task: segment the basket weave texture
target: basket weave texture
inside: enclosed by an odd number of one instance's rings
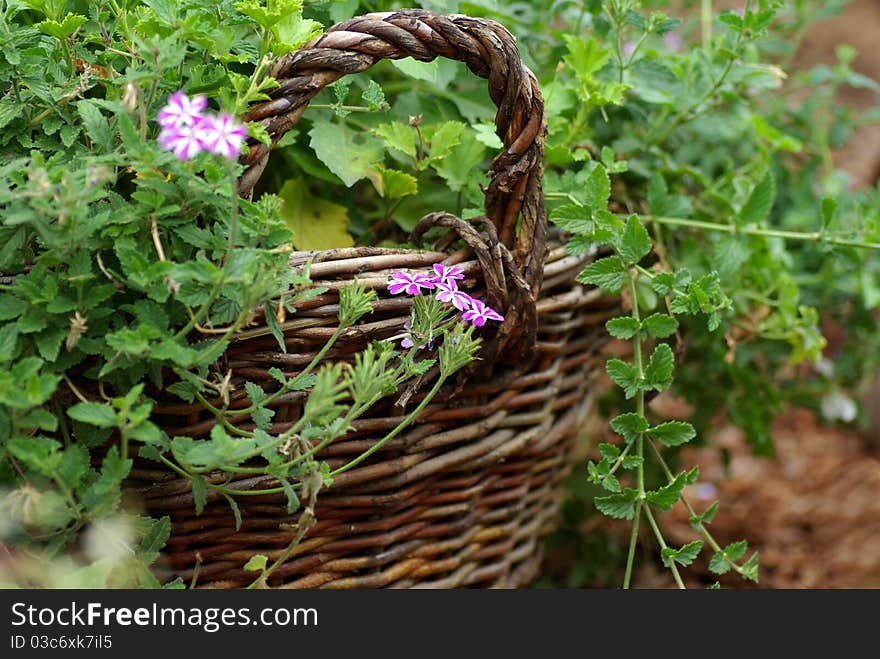
[[[463,587],[525,587],[535,576],[541,560],[541,538],[553,529],[577,431],[589,407],[605,322],[617,303],[575,282],[575,276],[594,255],[570,256],[558,240],[549,240],[541,182],[546,122],[543,101],[534,76],[521,62],[513,36],[495,21],[415,10],[366,15],[331,27],[323,36],[275,62],[269,73],[281,83],[270,100],[254,105],[245,119],[261,122],[275,142],[297,122],[311,97],[343,75],[364,71],[382,58],[431,60],[441,56],[464,61],[473,74],[488,79],[489,94],[497,106],[497,132],[506,147],[491,165],[484,217],[466,221],[441,211],[425,217],[414,230],[414,242],[432,227],[448,230],[431,251],[368,247],[292,253],[291,268],[310,267],[311,280],[328,291],[299,304],[292,318],[281,325],[287,350],[282,353],[259,312],[254,325],[240,332],[222,359],[221,369],[232,373],[232,409],[250,406],[242,384],[252,380],[270,392],[278,386],[268,372],[274,366],[290,377],[301,371],[338,327],[338,290],[356,278],[380,295],[371,313],[344,333],[324,359],[349,361],[370,342],[398,335],[410,314],[411,298],[389,296],[386,285],[395,270],[428,271],[432,263],[461,264],[467,276],[459,286],[503,312],[506,321],[483,332],[478,365],[442,389],[412,425],[355,468],[340,474],[316,499],[315,522],[288,560],[272,574],[269,585],[292,588]],[[237,532],[228,504],[210,489],[204,513],[195,515],[190,480],[139,461],[129,479],[150,513],[171,515],[173,530],[164,554],[173,571],[188,582],[196,572],[200,587],[242,587],[255,578],[242,567],[254,553],[276,558],[296,536],[283,494],[239,497],[243,523]],[[356,458],[397,425],[426,394],[437,375],[434,370],[372,408],[354,424],[355,430],[331,443],[317,455],[334,469]],[[167,402],[155,408],[166,432],[203,438],[216,422],[200,405]],[[289,392],[274,401],[273,432],[283,432],[299,419],[307,392]],[[248,197],[268,161],[270,146],[251,144],[240,183],[241,194]],[[277,486],[272,476],[241,477],[228,485],[243,491]],[[248,416],[231,421],[244,428],[253,428]],[[213,473],[208,480],[223,482],[227,476]]]

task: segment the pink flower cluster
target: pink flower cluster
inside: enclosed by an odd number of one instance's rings
[[[462,268],[458,266],[447,267],[440,263],[433,265],[434,275],[410,273],[400,271],[393,274],[388,287],[389,292],[396,295],[404,292],[410,296],[420,295],[423,290],[435,290],[436,297],[439,301],[451,304],[458,310],[463,312],[462,318],[478,327],[484,326],[488,320],[503,321],[504,317],[496,311],[477,299],[458,289],[458,281],[464,279],[464,273]]]
[[[237,158],[247,137],[247,128],[238,122],[229,114],[214,115],[204,112],[208,100],[202,95],[191,98],[181,91],[177,91],[168,98],[168,102],[158,113],[157,117],[161,130],[158,139],[159,146],[165,150],[172,151],[178,159],[189,160],[201,151],[205,151],[231,159]]]

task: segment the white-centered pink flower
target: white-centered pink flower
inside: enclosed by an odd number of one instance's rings
[[[434,278],[423,274],[409,273],[400,271],[393,274],[388,287],[389,292],[396,295],[402,292],[412,296],[420,295],[422,289],[431,290],[435,288],[435,283]]]
[[[169,128],[161,131],[158,140],[159,146],[165,150],[172,151],[177,158],[181,160],[189,160],[202,150],[202,146],[197,134],[197,131],[194,125],[184,125],[176,128]]]
[[[448,285],[456,285],[455,280],[460,280],[464,279],[465,275],[462,267],[458,266],[446,266],[441,263],[435,263],[433,267],[439,282]]]
[[[207,105],[207,97],[200,95],[191,98],[181,91],[177,91],[169,97],[166,105],[158,111],[157,118],[158,122],[163,129],[180,128],[184,126],[192,126],[198,123]]]
[[[436,284],[436,297],[439,301],[449,303],[461,311],[466,311],[471,308],[471,304],[473,300],[471,296],[458,289],[455,280],[449,280],[448,284],[441,282]]]
[[[223,113],[218,116],[204,115],[195,127],[197,136],[203,148],[211,153],[230,159],[237,158],[247,137],[247,128],[235,120],[233,116],[227,113]]]
[[[496,311],[477,299],[471,297],[471,307],[462,316],[463,320],[469,321],[475,326],[480,327],[485,325],[488,320],[503,321],[504,317]]]

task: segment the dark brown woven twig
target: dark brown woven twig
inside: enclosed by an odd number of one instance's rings
[[[571,446],[591,401],[590,388],[599,365],[604,323],[617,303],[576,283],[575,276],[595,255],[570,256],[558,240],[549,241],[541,183],[545,126],[544,107],[535,79],[519,60],[513,36],[494,21],[408,10],[358,18],[336,26],[304,48],[281,59],[269,71],[281,82],[272,100],[254,106],[247,119],[261,121],[275,142],[299,119],[308,101],[322,88],[345,74],[364,70],[382,58],[413,57],[427,61],[441,55],[464,61],[472,72],[489,80],[489,94],[498,106],[497,125],[506,149],[493,161],[486,193],[486,217],[466,222],[442,210],[425,217],[412,234],[416,241],[431,227],[445,227],[456,239],[441,239],[437,251],[360,247],[291,254],[291,268],[309,267],[312,281],[327,292],[302,302],[281,325],[286,350],[282,352],[259,310],[252,325],[239,332],[223,357],[221,371],[230,374],[230,410],[251,406],[243,385],[248,380],[271,392],[278,386],[268,369],[279,368],[290,378],[301,372],[338,327],[338,291],[356,278],[378,294],[372,313],[345,332],[325,357],[330,361],[350,360],[370,342],[398,335],[410,313],[411,300],[388,295],[388,277],[397,270],[428,271],[432,262],[459,263],[466,275],[460,286],[502,310],[508,318],[497,332],[483,334],[480,370],[455,383],[448,383],[409,427],[356,467],[342,473],[316,498],[316,521],[288,560],[272,574],[269,585],[294,588],[524,586],[534,577],[541,558],[540,540],[554,525],[563,481],[571,466]],[[168,566],[185,580],[212,587],[240,587],[256,577],[242,567],[254,553],[278,558],[297,533],[282,528],[297,518],[286,513],[284,495],[239,496],[243,527],[237,533],[227,503],[210,488],[204,514],[195,515],[190,481],[139,459],[128,481],[151,513],[171,515],[174,529],[164,553]],[[424,398],[437,373],[430,372],[403,390],[376,405],[354,423],[355,430],[331,443],[317,455],[334,469],[361,455],[398,424]],[[170,400],[155,406],[156,418],[172,436],[205,437],[217,421],[202,405]],[[299,420],[308,393],[291,391],[273,400],[272,432],[284,432]],[[208,480],[245,492],[278,486],[273,477],[213,473]],[[241,193],[248,195],[267,162],[269,147],[253,143],[241,183]],[[244,429],[254,428],[250,416],[242,414],[229,420]],[[466,246],[450,254],[445,250],[460,238]]]
[[[403,10],[396,12],[369,14],[336,25],[306,46],[279,59],[267,72],[280,82],[271,100],[254,105],[244,119],[260,122],[272,138],[272,146],[298,121],[310,100],[327,85],[348,74],[364,71],[380,60],[410,57],[428,62],[439,56],[464,61],[473,73],[488,80],[489,95],[498,108],[496,116],[497,133],[506,147],[491,164],[489,185],[485,188],[486,216],[514,258],[496,266],[507,270],[515,263],[518,278],[528,285],[512,287],[504,293],[506,322],[485,353],[494,359],[496,353],[515,362],[520,352],[533,343],[536,329],[535,300],[540,284],[546,239],[546,212],[541,185],[546,123],[543,100],[535,77],[521,62],[513,35],[495,21],[459,16],[442,16],[423,10]],[[253,141],[244,162],[248,167],[239,182],[242,195],[249,195],[268,161],[271,146]],[[499,293],[504,290],[493,277],[489,299],[497,305]]]

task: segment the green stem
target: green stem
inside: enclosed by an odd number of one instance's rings
[[[713,36],[713,11],[712,0],[701,0],[701,41],[703,50],[709,50]]]
[[[445,382],[446,377],[441,374],[432,388],[425,397],[413,411],[399,424],[383,438],[361,454],[345,465],[331,472],[330,475],[332,477],[342,473],[358,465],[371,455],[380,449],[398,434],[414,420],[434,397]]]
[[[651,441],[650,445],[669,482],[673,481],[675,477],[658,448]],[[722,548],[702,522],[699,525],[701,534],[713,550],[717,553],[722,552]],[[685,507],[691,517],[697,517],[696,512],[684,496],[680,495],[679,499]],[[726,557],[726,561],[738,574],[743,575],[743,570],[738,564]]]
[[[635,440],[636,454],[641,459],[637,468],[637,481],[638,497],[635,510],[624,579],[624,590],[629,588],[637,541],[639,523],[645,497],[644,460],[644,442],[643,433],[639,433]],[[637,334],[634,344],[634,358],[640,381],[644,376],[642,346],[641,334]],[[632,316],[635,320],[640,322],[640,317],[636,286],[636,277],[631,271],[629,281],[632,304]],[[637,395],[637,411],[640,416],[644,417],[645,402],[644,397],[644,391],[640,390]]]
[[[796,240],[829,244],[833,245],[857,247],[871,249],[880,249],[880,243],[869,242],[850,238],[840,238],[831,236],[824,232],[804,232],[769,229],[731,224],[725,224],[682,218],[646,215],[641,217],[644,220],[672,226],[682,226],[731,234],[752,235],[766,237],[775,237],[790,240]]]
[[[653,515],[650,510],[650,506],[645,504],[644,509],[649,523],[654,533],[656,538],[662,549],[667,548],[667,545]],[[686,589],[674,561],[672,561],[669,566],[675,581],[679,589]]]

